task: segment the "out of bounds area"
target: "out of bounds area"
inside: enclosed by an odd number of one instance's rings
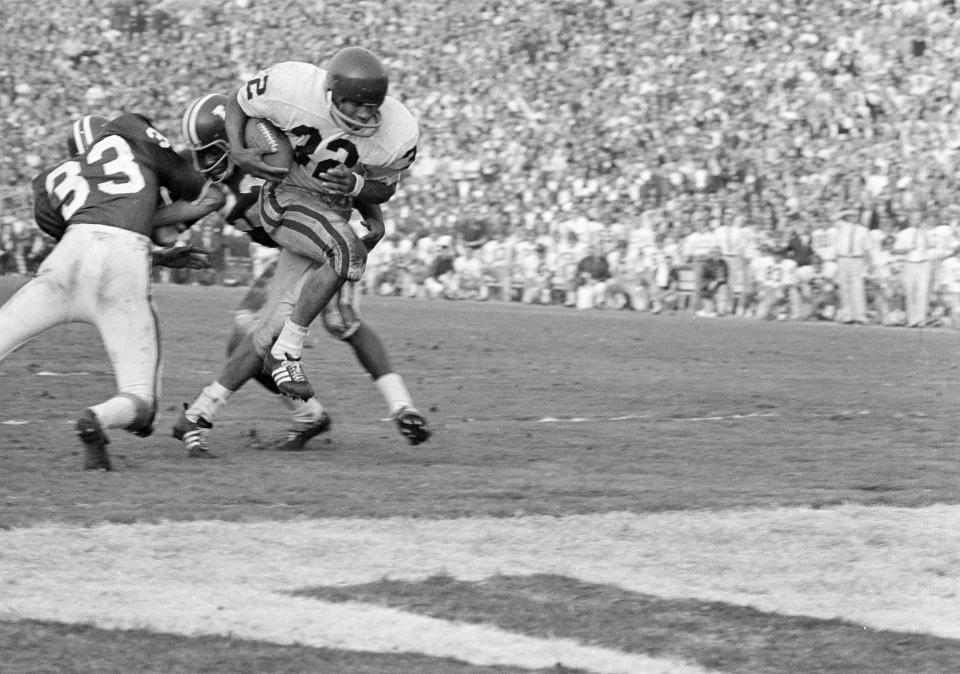
[[[315,329],[305,366],[335,424],[299,454],[269,451],[288,424],[284,404],[252,382],[230,399],[209,437],[216,461],[190,460],[169,431],[178,411],[219,373],[241,288],[156,286],[164,352],[163,395],[155,434],[147,439],[110,431],[114,473],[86,473],[72,424],[83,409],[112,395],[114,377],[95,330],[85,325],[58,326],[0,363],[0,671],[329,672],[945,672],[960,663],[960,459],[956,417],[960,404],[960,354],[956,332],[673,316],[482,303],[366,297],[362,313],[382,337],[436,435],[425,445],[409,447],[387,419],[386,406],[348,347]],[[0,278],[0,300],[23,281]]]

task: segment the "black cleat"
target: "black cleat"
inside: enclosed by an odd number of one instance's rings
[[[84,470],[100,470],[109,471],[113,469],[106,448],[110,441],[102,428],[100,422],[92,410],[87,409],[82,417],[76,421],[76,432],[85,449],[84,460]]]
[[[306,401],[313,397],[315,393],[306,376],[300,359],[291,358],[289,354],[285,354],[285,359],[281,360],[275,358],[269,351],[264,357],[263,373],[271,377],[281,394]]]
[[[286,437],[271,448],[278,451],[302,451],[309,440],[316,436],[329,430],[331,426],[331,419],[325,410],[318,420],[299,428],[293,428],[287,431]]]
[[[420,412],[413,408],[409,407],[402,407],[398,412],[393,415],[393,419],[402,435],[407,438],[408,442],[412,445],[417,445],[428,440],[431,436],[432,432],[429,428],[426,420]]]
[[[195,422],[188,419],[186,415],[187,404],[184,404],[184,410],[180,415],[172,430],[173,437],[183,442],[189,458],[200,458],[211,459],[217,457],[207,448],[206,436],[213,425],[201,417]]]

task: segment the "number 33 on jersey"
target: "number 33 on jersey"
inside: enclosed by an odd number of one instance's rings
[[[104,125],[98,138],[86,153],[43,172],[33,180],[35,218],[42,230],[59,240],[68,224],[81,223],[110,225],[150,236],[153,217],[159,202],[160,188],[166,187],[174,200],[181,198],[193,199],[201,193],[205,179],[171,148],[169,141],[141,115],[125,114]]]
[[[367,180],[376,180],[389,185],[399,181],[401,174],[415,159],[420,128],[410,111],[397,99],[387,95],[380,108],[381,122],[375,133],[367,137],[350,133],[339,125],[330,114],[326,88],[327,71],[310,64],[298,62],[282,62],[261,72],[238,91],[237,100],[242,110],[250,117],[264,117],[286,132],[294,148],[295,162],[284,182],[309,189],[317,188],[317,176],[342,163],[356,172],[365,172]]]

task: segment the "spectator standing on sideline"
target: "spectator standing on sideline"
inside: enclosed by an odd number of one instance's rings
[[[781,277],[782,271],[772,249],[766,244],[760,244],[758,254],[751,260],[749,272],[755,317],[766,320],[773,318],[773,311],[781,296]]]
[[[729,269],[720,247],[716,245],[702,261],[700,279],[700,295],[702,306],[696,315],[708,317],[725,315],[727,310],[729,287]]]
[[[655,315],[660,313],[665,309],[676,311],[679,305],[678,289],[679,283],[679,269],[672,254],[658,253],[654,262],[653,283],[653,296],[651,304],[651,313]]]
[[[606,283],[611,277],[609,266],[606,256],[600,253],[597,245],[592,244],[587,247],[586,255],[579,262],[577,266],[578,287],[576,308],[581,309],[604,307],[606,293]]]
[[[453,264],[453,274],[451,291],[453,299],[461,299],[486,300],[488,296],[486,287],[483,280],[483,273],[482,263],[478,254],[478,247],[470,244],[462,244],[459,254],[455,256]]]
[[[940,270],[944,261],[955,254],[955,250],[960,243],[954,226],[945,208],[941,206],[936,209],[935,216],[936,224],[931,227],[928,238],[931,246],[931,255],[933,266],[933,285],[938,287],[941,285]]]
[[[940,264],[937,276],[939,280],[938,289],[940,300],[946,310],[945,323],[953,329],[960,329],[960,259],[958,255],[960,249],[956,249],[953,254],[944,258]]]
[[[738,213],[731,216],[724,216],[729,221],[721,221],[714,231],[723,259],[726,263],[728,272],[728,290],[724,306],[716,306],[717,313],[726,313],[735,309],[742,316],[743,308],[743,297],[746,285],[746,263],[747,233],[744,227],[745,218],[743,214]],[[733,297],[735,291],[738,297]]]
[[[906,323],[907,327],[922,327],[928,318],[933,271],[932,252],[928,237],[928,229],[924,212],[919,204],[913,202],[907,206],[906,225],[897,235],[893,251],[903,256],[903,282],[905,299]]]
[[[870,254],[868,279],[873,291],[873,297],[872,304],[876,311],[878,319],[881,325],[889,326],[902,324],[904,315],[903,292],[901,273],[902,261],[893,252],[895,238],[892,234],[881,240],[880,245]]]
[[[868,228],[860,223],[861,212],[854,208],[841,208],[835,225],[834,246],[837,262],[837,282],[840,300],[840,320],[845,323],[865,324],[867,320],[867,302],[865,280],[868,270],[871,240]]]
[[[522,254],[519,264],[523,280],[523,288],[520,301],[525,304],[550,304],[553,278],[553,267],[546,245],[539,243]]]
[[[453,294],[455,270],[454,263],[456,258],[452,238],[448,234],[437,238],[435,255],[430,263],[429,270],[423,281],[423,285],[426,297],[430,299],[444,298],[453,299]]]

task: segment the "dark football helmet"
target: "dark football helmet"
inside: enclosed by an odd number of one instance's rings
[[[73,122],[67,136],[67,146],[68,154],[72,157],[86,152],[92,144],[100,130],[109,120],[103,116],[97,115],[87,115]]]
[[[386,70],[379,58],[369,50],[358,47],[347,47],[336,53],[328,64],[326,83],[329,111],[335,122],[343,129],[355,135],[370,136],[379,128],[381,117],[378,109],[386,97],[388,86],[388,78]],[[378,110],[367,120],[361,120],[344,113],[340,107],[345,100],[357,105],[374,107]]]
[[[181,134],[187,144],[195,168],[215,182],[221,182],[230,176],[235,166],[230,158],[225,123],[227,96],[220,94],[209,94],[195,99],[187,106],[181,121]]]

